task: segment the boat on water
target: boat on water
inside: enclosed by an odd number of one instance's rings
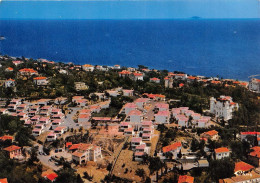
[[[0,40],[5,40],[6,38],[4,36],[0,36]]]

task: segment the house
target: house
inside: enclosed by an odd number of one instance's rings
[[[230,152],[228,148],[224,147],[220,147],[222,148],[218,148],[214,150],[215,154],[215,157],[217,160],[229,157],[230,156]]]
[[[144,121],[142,122],[142,126],[143,130],[145,128],[154,128],[152,121]]]
[[[134,136],[135,135],[134,128],[126,128],[128,129],[124,129],[124,135],[129,136],[127,135],[131,136]]]
[[[184,114],[185,114],[185,112],[189,110],[189,107],[181,107],[179,108],[181,113]]]
[[[135,72],[130,74],[130,79],[136,81],[138,80],[143,81],[143,75],[144,74]]]
[[[64,114],[62,113],[60,114],[56,114],[51,116],[51,119],[52,121],[57,119],[63,121],[64,119]]]
[[[86,90],[90,87],[88,86],[83,82],[75,82],[74,84],[76,91],[79,91]]]
[[[207,118],[203,118],[198,120],[197,121],[197,127],[200,128],[204,128],[208,127],[209,123],[210,120]]]
[[[124,130],[132,127],[132,125],[128,122],[121,122],[119,128],[120,131],[124,131]]]
[[[54,129],[60,125],[61,125],[62,121],[61,119],[56,119],[54,120],[53,120],[51,125],[52,129]]]
[[[185,84],[184,83],[180,83],[179,86],[179,88],[181,88],[185,86]]]
[[[189,125],[188,124],[189,118],[185,117],[179,117],[178,120],[178,126],[184,127],[188,127]]]
[[[44,86],[48,84],[47,78],[45,77],[36,77],[32,79],[34,80],[33,81],[36,85],[40,86]]]
[[[218,137],[218,132],[215,130],[210,130],[212,131],[205,132],[201,134],[201,138],[203,139],[207,139],[208,140],[209,139],[214,140],[218,140],[219,136]]]
[[[258,146],[254,146],[256,147],[252,147],[250,150],[250,152],[248,156],[248,160],[250,163],[251,164],[256,167],[259,167],[260,163],[260,147]]]
[[[5,141],[9,140],[9,141],[13,142],[13,137],[11,136],[5,135],[0,137],[0,141]]]
[[[254,171],[251,171],[250,173],[243,175],[245,174],[241,175],[237,175],[229,178],[224,179],[220,179],[219,182],[220,183],[256,183],[260,182],[260,174]]]
[[[138,108],[143,109],[144,106],[148,101],[149,103],[149,99],[147,98],[139,98],[137,99],[136,99],[134,103],[135,103]]]
[[[40,115],[45,116],[51,115],[50,114],[52,107],[53,106],[44,106],[42,107],[41,107],[40,111]]]
[[[260,137],[260,132],[241,132],[240,134],[240,138],[242,142],[243,140],[247,141],[247,138],[250,137],[255,137],[256,139]]]
[[[14,145],[12,145],[3,149],[4,151],[8,152],[10,159],[17,159],[21,158],[22,154],[21,147]]]
[[[52,99],[39,99],[37,102],[38,105],[42,107],[43,106],[45,106],[49,104]]]
[[[7,72],[13,72],[13,68],[11,67],[9,67],[4,70]]]
[[[164,80],[165,84],[165,88],[173,88],[173,78],[169,77],[165,77]]]
[[[122,111],[123,112],[127,115],[132,111],[137,109],[137,105],[134,103],[126,103]]]
[[[124,70],[120,72],[119,73],[119,77],[124,77],[122,78],[129,77],[131,73],[131,72]]]
[[[93,112],[89,109],[81,109],[79,112],[79,114],[91,114]]]
[[[39,128],[34,128],[32,131],[32,135],[35,136],[39,136],[42,132],[43,130]]]
[[[140,137],[133,137],[131,141],[131,146],[132,150],[135,150],[137,146],[141,145],[142,143],[143,145],[142,138]]]
[[[57,134],[53,132],[49,132],[46,139],[48,141],[53,141],[57,139]]]
[[[25,69],[20,69],[19,71],[20,75],[27,76],[38,75],[38,72],[31,68],[23,68]]]
[[[17,60],[16,61],[12,61],[12,63],[16,66],[20,65],[21,64],[25,62]]]
[[[84,96],[73,96],[72,98],[72,102],[77,103],[78,100],[80,100],[84,99]]]
[[[160,83],[160,79],[158,78],[150,78],[150,82],[159,83]]]
[[[62,110],[61,109],[53,108],[51,110],[51,115],[57,115],[62,114]]]
[[[28,105],[26,104],[19,104],[21,105],[17,105],[16,112],[18,113],[27,111],[28,107]]]
[[[8,109],[4,108],[0,108],[0,115],[3,114],[7,114],[8,113]]]
[[[123,96],[125,96],[129,97],[133,96],[134,92],[134,90],[122,90],[123,94]]]
[[[91,116],[91,114],[79,114],[78,118],[78,122],[81,123],[88,122]]]
[[[42,173],[42,177],[43,177],[48,180],[52,182],[54,182],[58,176],[55,172],[51,171],[47,171],[49,170],[46,171]]]
[[[86,64],[82,66],[82,69],[86,71],[90,71],[90,72],[94,71],[95,66],[94,68],[94,66],[89,64]]]
[[[11,79],[6,80],[4,84],[4,85],[6,88],[10,87],[14,87],[15,85],[15,80],[14,80],[10,78]]]
[[[180,175],[178,179],[178,183],[194,183],[194,177],[186,175]]]
[[[227,121],[227,120],[232,119],[232,113],[239,108],[238,103],[233,102],[232,97],[228,96],[221,95],[218,99],[216,99],[213,97],[210,98],[210,112],[216,116],[218,118],[222,118]]]
[[[7,107],[8,111],[12,112],[16,112],[17,105],[13,104],[10,103]]]
[[[143,119],[142,115],[143,115],[141,111],[137,110],[133,110],[128,113],[128,118],[130,121],[131,122],[137,123],[141,123],[142,119]]]
[[[121,69],[121,66],[119,65],[114,65],[114,69]]]
[[[20,111],[17,115],[17,117],[22,118],[27,118],[28,117],[27,113],[21,112]]]
[[[155,122],[161,124],[165,123],[169,123],[169,115],[170,117],[169,111],[159,111],[158,113],[154,115],[155,117]]]
[[[93,105],[88,108],[92,111],[91,112],[95,113],[99,113],[101,110],[101,106],[97,105]]]
[[[112,90],[107,90],[106,92],[110,95],[108,96],[116,97],[120,95],[118,91]]]
[[[40,106],[36,105],[32,106],[30,106],[29,109],[31,111],[39,112],[40,108]]]
[[[34,125],[39,122],[40,116],[38,115],[36,115],[29,120],[31,120],[31,124]]]
[[[152,128],[144,128],[143,131],[142,136],[142,140],[145,141],[151,141],[153,130]]]
[[[77,106],[84,107],[88,104],[88,100],[86,99],[78,99],[80,100],[76,100],[75,102]]]
[[[193,120],[199,120],[201,118],[201,114],[197,113],[191,113],[191,116]],[[185,112],[185,114],[186,114],[186,113]]]
[[[186,80],[187,78],[187,74],[183,74],[179,73],[181,74],[173,74],[173,77],[176,79],[182,80]]]
[[[172,144],[164,147],[162,148],[162,152],[165,156],[166,153],[170,153],[172,154],[174,159],[176,159],[178,154],[181,150],[182,146],[181,142],[176,142]]]
[[[54,133],[58,135],[56,136],[60,136],[66,132],[67,128],[68,127],[63,126],[59,126],[54,129]]]
[[[235,165],[234,174],[237,175],[244,175],[250,172],[254,169],[255,169],[255,167],[242,161],[238,162],[236,162]]]
[[[96,162],[97,160],[102,158],[101,149],[101,147],[93,145],[94,144],[87,144],[81,143],[79,144],[73,144],[69,149],[69,151],[72,151],[72,160],[77,163],[79,164],[86,163],[88,161],[92,161]]]
[[[155,106],[155,110],[162,111],[168,111],[169,109],[169,104],[163,103],[156,103]]]
[[[252,91],[259,93],[260,93],[260,79],[252,78],[249,83],[249,90]]]
[[[172,108],[171,112],[173,117],[176,118],[176,116],[181,114],[181,109],[179,108]]]
[[[136,146],[134,156],[135,157],[135,161],[141,161],[143,160],[143,156],[146,154],[149,154],[150,152],[150,148],[146,146],[145,142],[144,144],[142,144],[138,146]]]
[[[29,111],[28,114],[29,117],[33,117],[34,116],[37,114],[37,111]]]

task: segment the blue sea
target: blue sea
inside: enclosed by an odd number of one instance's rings
[[[45,58],[50,60],[66,62],[73,62],[77,64],[82,64],[87,63],[91,64],[110,65],[118,64],[126,66],[136,66],[140,64],[158,69],[166,69],[172,71],[183,71],[189,74],[203,75],[208,76],[216,76],[244,80],[248,80],[248,76],[260,73],[260,20],[256,19],[225,19],[221,20],[211,19],[198,19],[194,20],[181,19],[177,20],[0,20],[0,35],[6,36],[5,40],[0,41],[0,53],[15,56],[23,56],[33,58]]]

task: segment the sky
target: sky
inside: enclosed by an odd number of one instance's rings
[[[260,1],[256,0],[149,0],[151,1],[145,0],[140,1],[138,0],[101,0],[93,1],[95,0],[88,1],[84,0],[74,1],[67,0],[59,1],[54,0],[46,1],[29,0],[25,1],[20,0],[16,1],[10,0],[3,0],[0,3],[0,19],[177,19],[190,18],[195,16],[208,19],[212,18],[216,19],[217,18],[260,18]]]

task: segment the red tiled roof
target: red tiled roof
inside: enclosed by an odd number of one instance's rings
[[[45,77],[36,77],[32,79],[36,80],[43,80],[48,78]]]
[[[241,132],[241,135],[259,135],[260,133],[260,132]]]
[[[2,178],[4,179],[0,179],[0,183],[8,183],[7,178]]]
[[[183,87],[184,85],[185,84],[181,83],[180,82],[179,87]]]
[[[210,136],[213,136],[218,134],[218,132],[216,130],[213,130],[203,133],[206,134]]]
[[[50,181],[54,181],[58,176],[56,173],[53,173],[46,175],[46,178],[50,180]]]
[[[7,140],[13,140],[13,137],[12,136],[8,136],[6,135],[1,137],[0,136],[0,140],[4,141]]]
[[[21,149],[21,147],[13,145],[10,146],[6,148],[4,148],[4,150],[10,152]]]
[[[215,149],[215,153],[220,153],[229,152],[229,149],[225,147],[223,147]]]
[[[178,183],[193,183],[194,181],[194,177],[189,176],[185,175],[181,176],[183,175],[179,176]]]
[[[21,72],[26,72],[34,73],[38,72],[33,69],[29,68],[26,68],[18,70]]]
[[[177,149],[177,148],[182,146],[181,143],[182,142],[176,142],[176,143],[163,147],[162,150],[164,153]]]
[[[249,171],[255,168],[254,167],[254,166],[248,164],[242,161],[240,162],[235,163],[235,167],[234,172],[241,171]]]
[[[150,80],[155,81],[159,81],[161,79],[157,78],[150,78]]]

